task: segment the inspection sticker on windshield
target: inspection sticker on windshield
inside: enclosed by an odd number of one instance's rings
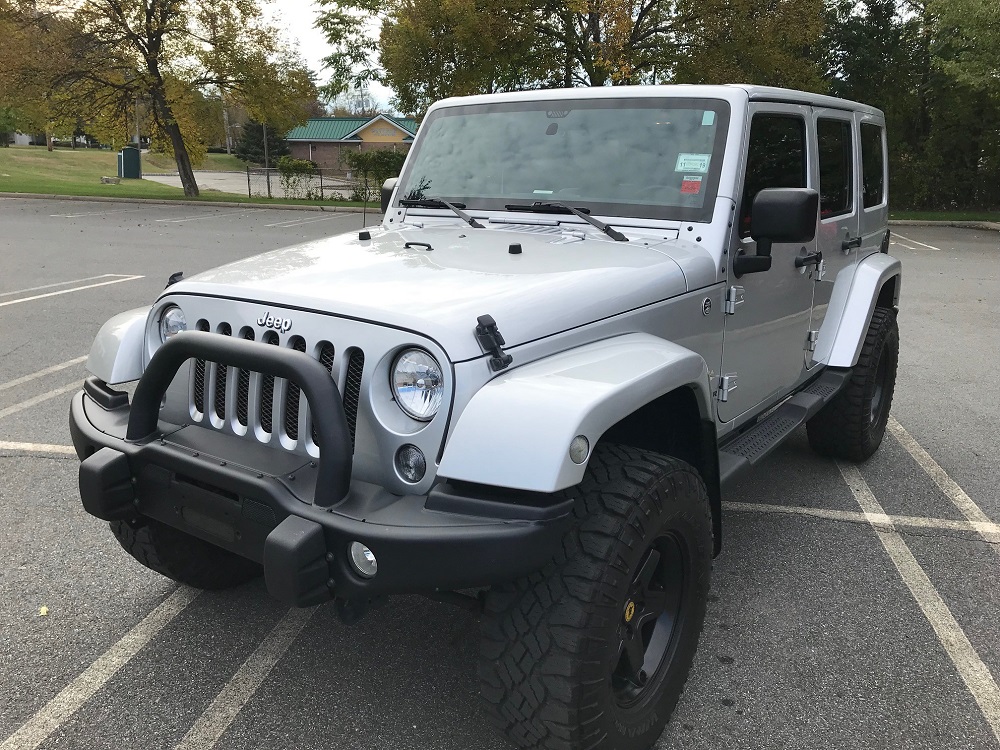
[[[688,172],[707,173],[709,169],[711,154],[702,154],[682,153],[678,155],[675,172]]]
[[[703,177],[699,176],[685,176],[681,184],[681,194],[695,195],[701,193]]]

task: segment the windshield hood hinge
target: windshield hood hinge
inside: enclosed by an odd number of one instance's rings
[[[511,355],[504,353],[502,347],[506,343],[499,331],[496,322],[491,315],[483,315],[478,317],[475,332],[476,337],[484,353],[492,355],[489,361],[491,369],[495,372],[501,371],[510,365],[513,359]]]

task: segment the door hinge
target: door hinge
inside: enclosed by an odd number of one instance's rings
[[[819,334],[819,331],[808,331],[805,349],[809,352],[815,352],[817,347],[817,343]]]
[[[724,375],[720,378],[719,387],[717,398],[719,402],[724,403],[728,401],[730,393],[737,389],[736,381],[737,379],[737,373],[732,373],[730,374]]]
[[[499,331],[496,323],[492,316],[488,315],[478,316],[475,332],[476,337],[484,353],[491,355],[489,362],[490,368],[495,372],[503,370],[512,363],[512,356],[504,352],[502,348],[506,343]]]
[[[725,301],[725,314],[730,315],[735,315],[737,306],[744,304],[745,298],[745,289],[741,286],[731,286],[727,291]]]
[[[819,281],[823,280],[826,272],[826,265],[825,260],[821,259],[816,268],[815,275],[815,279]]]

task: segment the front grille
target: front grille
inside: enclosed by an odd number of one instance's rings
[[[204,427],[233,431],[270,444],[279,425],[283,428],[281,443],[287,449],[304,447],[303,443],[311,443],[315,449],[317,431],[311,424],[308,405],[298,385],[273,376],[248,370],[221,366],[216,363],[196,360],[190,389],[191,413],[193,419]],[[343,399],[353,450],[364,363],[364,353],[358,347],[341,350],[347,352],[346,361],[340,364]],[[261,344],[287,347],[300,352],[310,353],[336,378],[338,374],[338,361],[334,345],[327,341],[321,341],[311,348],[303,336],[295,335],[282,340],[275,331],[269,331],[260,338]],[[232,335],[232,325],[223,322],[214,327],[219,335]],[[243,327],[238,336],[249,341],[254,341],[254,331]],[[227,406],[227,382],[235,389]],[[199,327],[210,331],[207,322],[203,327],[200,320]],[[302,425],[310,425],[305,433],[300,429]],[[308,436],[312,440],[300,440],[300,435]]]
[[[237,414],[237,418],[241,426],[246,427],[248,424],[249,414],[250,382],[251,371],[244,369],[240,369],[238,374],[237,397],[236,404]],[[241,338],[251,341],[255,339],[253,330],[249,328],[245,328],[241,333]]]
[[[298,431],[300,404],[301,390],[295,383],[289,382],[287,388],[285,410],[285,429],[286,435],[293,440],[298,440]],[[305,353],[306,349],[305,340],[297,336],[292,338],[291,343],[291,348],[297,351]]]
[[[347,374],[344,382],[343,399],[346,417],[352,441],[352,450],[354,446],[357,416],[359,404],[364,363],[364,352],[359,349],[352,349],[348,358]]]
[[[224,420],[226,416],[226,392],[228,368],[216,365],[215,368],[215,383],[214,406],[215,413],[219,420]],[[231,326],[227,323],[222,323],[219,328],[218,333],[225,336],[230,336],[232,331]]]

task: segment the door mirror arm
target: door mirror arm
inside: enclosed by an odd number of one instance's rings
[[[760,254],[758,245],[758,254],[754,256],[746,255],[742,249],[739,250],[733,260],[733,272],[736,278],[739,278],[745,274],[756,273],[768,271],[771,267],[772,261],[770,254],[764,255]]]

